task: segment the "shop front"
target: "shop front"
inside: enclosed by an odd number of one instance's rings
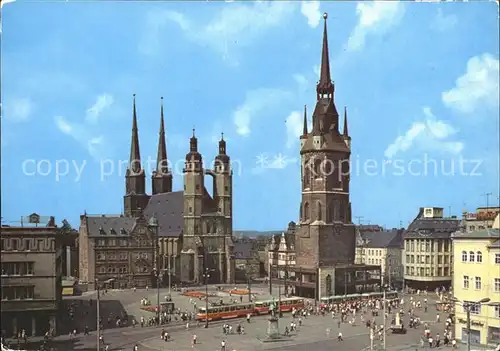
[[[495,345],[500,344],[500,327],[494,327],[490,326],[488,329],[488,344]]]
[[[471,337],[471,344],[477,344],[477,345],[481,344],[481,332],[478,330],[472,329],[472,327],[470,331]],[[462,330],[462,336],[461,340],[463,343],[467,343],[468,337],[468,332],[466,327],[463,327]]]

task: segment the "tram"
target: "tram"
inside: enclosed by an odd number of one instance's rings
[[[279,302],[276,300],[270,300],[258,301],[254,303],[244,303],[209,307],[208,310],[204,307],[199,307],[196,318],[199,321],[204,321],[208,318],[209,321],[229,319],[239,318],[243,318],[250,314],[251,315],[261,315],[270,313],[270,307],[272,303],[280,306],[281,312],[289,312],[293,309],[300,309],[304,307],[304,299],[300,298],[284,298]]]

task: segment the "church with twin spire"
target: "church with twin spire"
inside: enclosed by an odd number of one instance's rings
[[[159,135],[156,166],[151,178],[151,195],[146,191],[146,173],[141,160],[136,99],[134,94],[132,117],[132,133],[129,163],[125,176],[125,193],[123,197],[123,213],[119,215],[90,215],[86,213],[80,216],[79,252],[80,256],[80,279],[100,285],[104,282],[111,282],[115,288],[146,287],[158,284],[164,286],[176,283],[204,283],[205,279],[212,284],[234,283],[235,269],[232,216],[232,177],[231,162],[226,150],[226,142],[222,136],[219,142],[217,155],[211,164],[214,168],[206,168],[198,148],[198,141],[194,130],[189,142],[189,150],[185,157],[183,173],[184,178],[183,191],[173,191],[173,172],[169,165],[165,133],[163,98],[161,99]],[[205,186],[205,176],[212,177],[213,193],[209,193]]]

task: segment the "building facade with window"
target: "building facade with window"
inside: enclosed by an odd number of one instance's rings
[[[420,208],[419,213],[409,226],[404,235],[404,245],[403,258],[405,286],[416,289],[425,290],[433,290],[437,288],[450,288],[452,283],[453,267],[453,259],[451,238],[451,234],[460,229],[460,221],[455,217],[447,218],[443,217],[443,208]]]
[[[295,275],[293,271],[296,261],[295,244],[294,246],[296,225],[294,222],[290,222],[287,231],[280,234],[273,235],[270,240],[268,247],[268,279],[294,279]]]
[[[2,335],[10,337],[24,329],[28,336],[38,336],[43,335],[50,330],[57,333],[57,317],[62,297],[63,244],[59,230],[56,226],[52,216],[47,225],[2,226],[1,231],[1,321]]]
[[[498,216],[500,212],[500,207],[480,207],[476,209],[476,212],[462,212],[462,225],[465,231],[468,232],[478,231],[493,228],[495,220]]]
[[[456,304],[455,309],[456,320],[455,329],[455,337],[465,343],[467,339],[467,324],[466,313],[462,302],[474,302],[486,298],[491,298],[490,304],[480,305],[471,305],[471,341],[475,344],[490,345],[495,346],[500,343],[500,229],[486,229],[481,231],[467,232],[457,232],[452,235],[453,247],[453,253],[455,257],[454,266],[454,281],[453,288],[454,296],[461,302]]]
[[[358,234],[356,250],[356,263],[361,264],[376,265],[381,267],[381,277],[376,277],[381,279],[383,283],[389,284],[392,286],[402,286],[404,269],[402,257],[403,253],[403,229],[394,229],[390,231],[376,231],[372,232],[366,231],[359,231]]]

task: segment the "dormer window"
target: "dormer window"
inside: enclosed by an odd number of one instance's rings
[[[120,228],[120,234],[126,234],[126,232],[124,228]]]
[[[99,227],[99,234],[103,235],[106,234],[103,228],[101,227]]]
[[[116,235],[117,234],[114,228],[111,228],[110,231],[111,234]]]

